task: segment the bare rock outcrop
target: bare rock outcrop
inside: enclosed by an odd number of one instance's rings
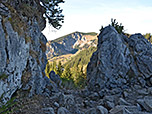
[[[87,71],[88,88],[91,90],[95,91],[99,91],[105,88],[108,89],[112,89],[117,88],[124,89],[134,85],[134,84],[138,84],[142,86],[143,87],[151,86],[152,85],[151,81],[152,71],[152,47],[151,43],[140,34],[137,34],[133,35],[129,38],[123,35],[118,34],[118,33],[113,27],[109,26],[105,28],[104,28],[102,32],[99,34],[98,39],[98,46],[97,50],[93,55],[88,66]]]
[[[46,89],[46,85],[51,84],[48,78],[46,78],[45,73],[45,68],[47,61],[45,53],[46,47],[46,43],[47,41],[45,37],[41,32],[41,30],[43,30],[45,26],[45,20],[42,15],[44,15],[42,13],[37,11],[41,10],[41,5],[37,4],[37,0],[10,0],[4,0],[0,1],[0,37],[1,35],[0,42],[0,96],[0,105],[5,104],[12,96],[16,91],[22,88],[22,90],[27,91],[29,92],[29,96],[31,96],[35,94],[41,94],[45,93]]]

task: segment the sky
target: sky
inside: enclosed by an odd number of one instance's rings
[[[46,37],[48,40],[52,40],[62,36],[76,31],[83,32],[95,32],[99,33],[99,28],[100,30],[101,26],[106,26],[110,24],[111,22],[111,18],[113,18],[117,20],[117,22],[121,23],[124,27],[126,33],[134,34],[135,33],[139,33],[143,34],[148,33],[152,33],[152,0],[65,0],[65,3],[60,4],[60,6],[63,10],[64,19],[64,23],[62,24],[62,28],[59,30],[57,30],[52,27],[48,24],[47,23],[46,27],[43,32]]]

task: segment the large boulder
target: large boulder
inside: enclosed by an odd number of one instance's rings
[[[50,80],[45,76],[45,68],[47,61],[45,53],[47,40],[43,34],[40,31],[44,29],[45,23],[41,24],[43,23],[40,22],[45,21],[43,17],[41,12],[37,12],[37,8],[41,8],[41,6],[34,0],[26,1],[28,0],[15,0],[13,1],[3,0],[1,1],[0,2],[0,37],[1,35],[0,42],[0,96],[0,106],[8,101],[16,91],[20,89],[28,91],[30,97],[31,96],[35,94],[42,94],[46,92],[47,91],[48,93],[47,87],[52,84],[50,84]],[[35,17],[40,17],[38,18]]]
[[[124,35],[120,34],[116,31],[114,27],[110,26],[106,26],[99,35],[98,38],[98,45],[97,50],[92,56],[87,68],[87,76],[88,86],[89,90],[98,91],[99,91],[104,88],[110,89],[119,88],[125,89],[126,88],[136,83],[137,83],[143,86],[143,87],[152,85],[150,79],[152,76],[152,47],[151,43],[140,34],[137,34],[133,35],[129,38],[128,38]]]
[[[49,74],[49,78],[54,82],[60,87],[61,87],[62,80],[61,79],[59,75],[58,75],[53,71],[52,70]]]

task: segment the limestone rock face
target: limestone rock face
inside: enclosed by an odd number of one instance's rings
[[[0,105],[6,103],[16,91],[18,89],[23,88],[24,90],[28,90],[30,96],[34,94],[41,94],[45,92],[46,88],[47,82],[49,82],[49,79],[45,78],[45,72],[44,72],[46,64],[45,46],[47,41],[45,37],[41,32],[42,28],[43,30],[45,25],[40,24],[40,22],[44,21],[41,13],[39,11],[39,20],[35,18],[36,12],[32,8],[38,7],[38,6],[35,1],[35,0],[28,1],[24,0],[22,2],[17,0],[13,1],[2,0],[1,2],[0,0]],[[30,15],[26,14],[28,10],[31,10],[31,14]]]
[[[118,34],[118,33],[113,27],[109,26],[105,27],[98,37],[98,44],[97,51],[93,54],[89,64],[88,63],[87,72],[88,88],[91,90],[95,91],[99,91],[104,88],[112,89],[117,88],[126,88],[132,84],[133,84],[137,83],[142,85],[143,87],[152,85],[150,79],[152,75],[152,47],[151,43],[140,34],[137,34],[133,35],[129,38],[123,35]]]

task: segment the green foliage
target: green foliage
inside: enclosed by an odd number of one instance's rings
[[[52,66],[51,71],[53,70],[57,75],[57,65],[56,61],[53,61],[53,62]]]
[[[15,110],[16,109],[11,107],[15,107],[13,106],[17,103],[15,101],[16,97],[14,97],[10,99],[6,104],[1,106],[0,109],[0,114],[12,114]]]
[[[57,66],[56,75],[57,73],[60,77],[62,75],[63,71],[63,67],[61,62],[60,60]]]
[[[147,33],[143,36],[151,43],[152,43],[152,37],[150,33]]]
[[[62,86],[66,88],[72,89],[75,88],[75,89],[78,88],[84,88],[86,84],[86,67],[89,62],[93,52],[95,52],[96,48],[97,47],[91,47],[88,49],[82,50],[80,53],[75,56],[65,64],[64,65],[63,67],[61,63],[62,62],[58,62],[58,65],[55,61],[51,64],[47,63],[47,65],[45,71],[47,75],[48,77],[51,70],[52,70],[61,77],[62,81]]]
[[[77,65],[75,68],[72,68],[75,70],[72,75],[74,82],[77,88],[84,88],[86,84],[86,76],[83,71],[83,65],[80,69]]]
[[[115,21],[117,20],[112,18],[111,21],[111,26],[112,26],[116,29],[119,34],[124,33],[123,30],[124,32],[124,25],[123,27],[121,22],[119,26],[118,22]]]
[[[69,65],[71,68],[77,66],[81,65],[79,66],[87,65],[89,62],[92,55],[92,53],[96,51],[96,47],[91,47],[88,49],[82,50],[80,53],[73,57],[71,57],[73,58],[64,65]]]
[[[46,65],[45,72],[46,76],[49,77],[49,74],[51,70],[51,66],[48,61]]]
[[[63,23],[64,17],[62,13],[62,10],[59,6],[60,3],[64,3],[64,1],[62,0],[40,0],[42,6],[45,10],[45,12],[44,13],[49,22],[54,28],[59,29],[60,29],[62,25],[60,24]]]
[[[74,82],[71,78],[70,80],[65,78],[61,78],[62,80],[62,86],[67,89],[76,89],[76,87]]]
[[[57,65],[56,61],[52,61],[54,62],[50,64],[51,63],[47,62],[45,70],[46,76],[49,77],[49,73],[53,70],[54,72],[60,76],[62,75],[63,71],[63,67],[60,61],[59,62]]]
[[[66,65],[62,75],[61,78],[68,79],[66,80],[71,80],[73,78],[71,77],[72,75],[69,65]]]
[[[87,35],[96,36],[97,34],[98,33],[92,32],[85,33],[81,32],[82,35]]]
[[[9,76],[4,73],[0,73],[0,79],[3,80],[7,79],[8,77]]]
[[[21,9],[22,15],[29,17],[33,17],[32,16],[36,15],[37,11],[38,10],[34,10],[36,9],[29,4],[22,3],[22,5],[20,7],[22,10]],[[29,12],[30,12],[30,13],[29,14]]]
[[[90,47],[89,49],[83,50],[78,54],[76,56],[72,57],[72,59],[68,61],[65,65],[66,67],[70,68],[68,72],[71,72],[71,78],[67,78],[66,75],[64,77],[67,79],[73,79],[74,83],[77,89],[78,88],[84,88],[86,84],[86,67],[83,66],[87,66],[87,65],[89,62],[93,52],[95,52],[96,48],[94,47]],[[66,69],[64,72],[66,71],[67,73]]]
[[[71,79],[73,79],[74,83],[77,88],[84,88],[86,84],[86,67],[83,66],[87,66],[87,65],[89,62],[93,52],[95,52],[96,48],[95,47],[91,47],[88,49],[82,50],[80,53],[73,57],[72,58],[72,59],[68,61],[65,65],[66,67],[70,68],[71,76],[70,80]],[[70,78],[65,78],[68,79]]]

